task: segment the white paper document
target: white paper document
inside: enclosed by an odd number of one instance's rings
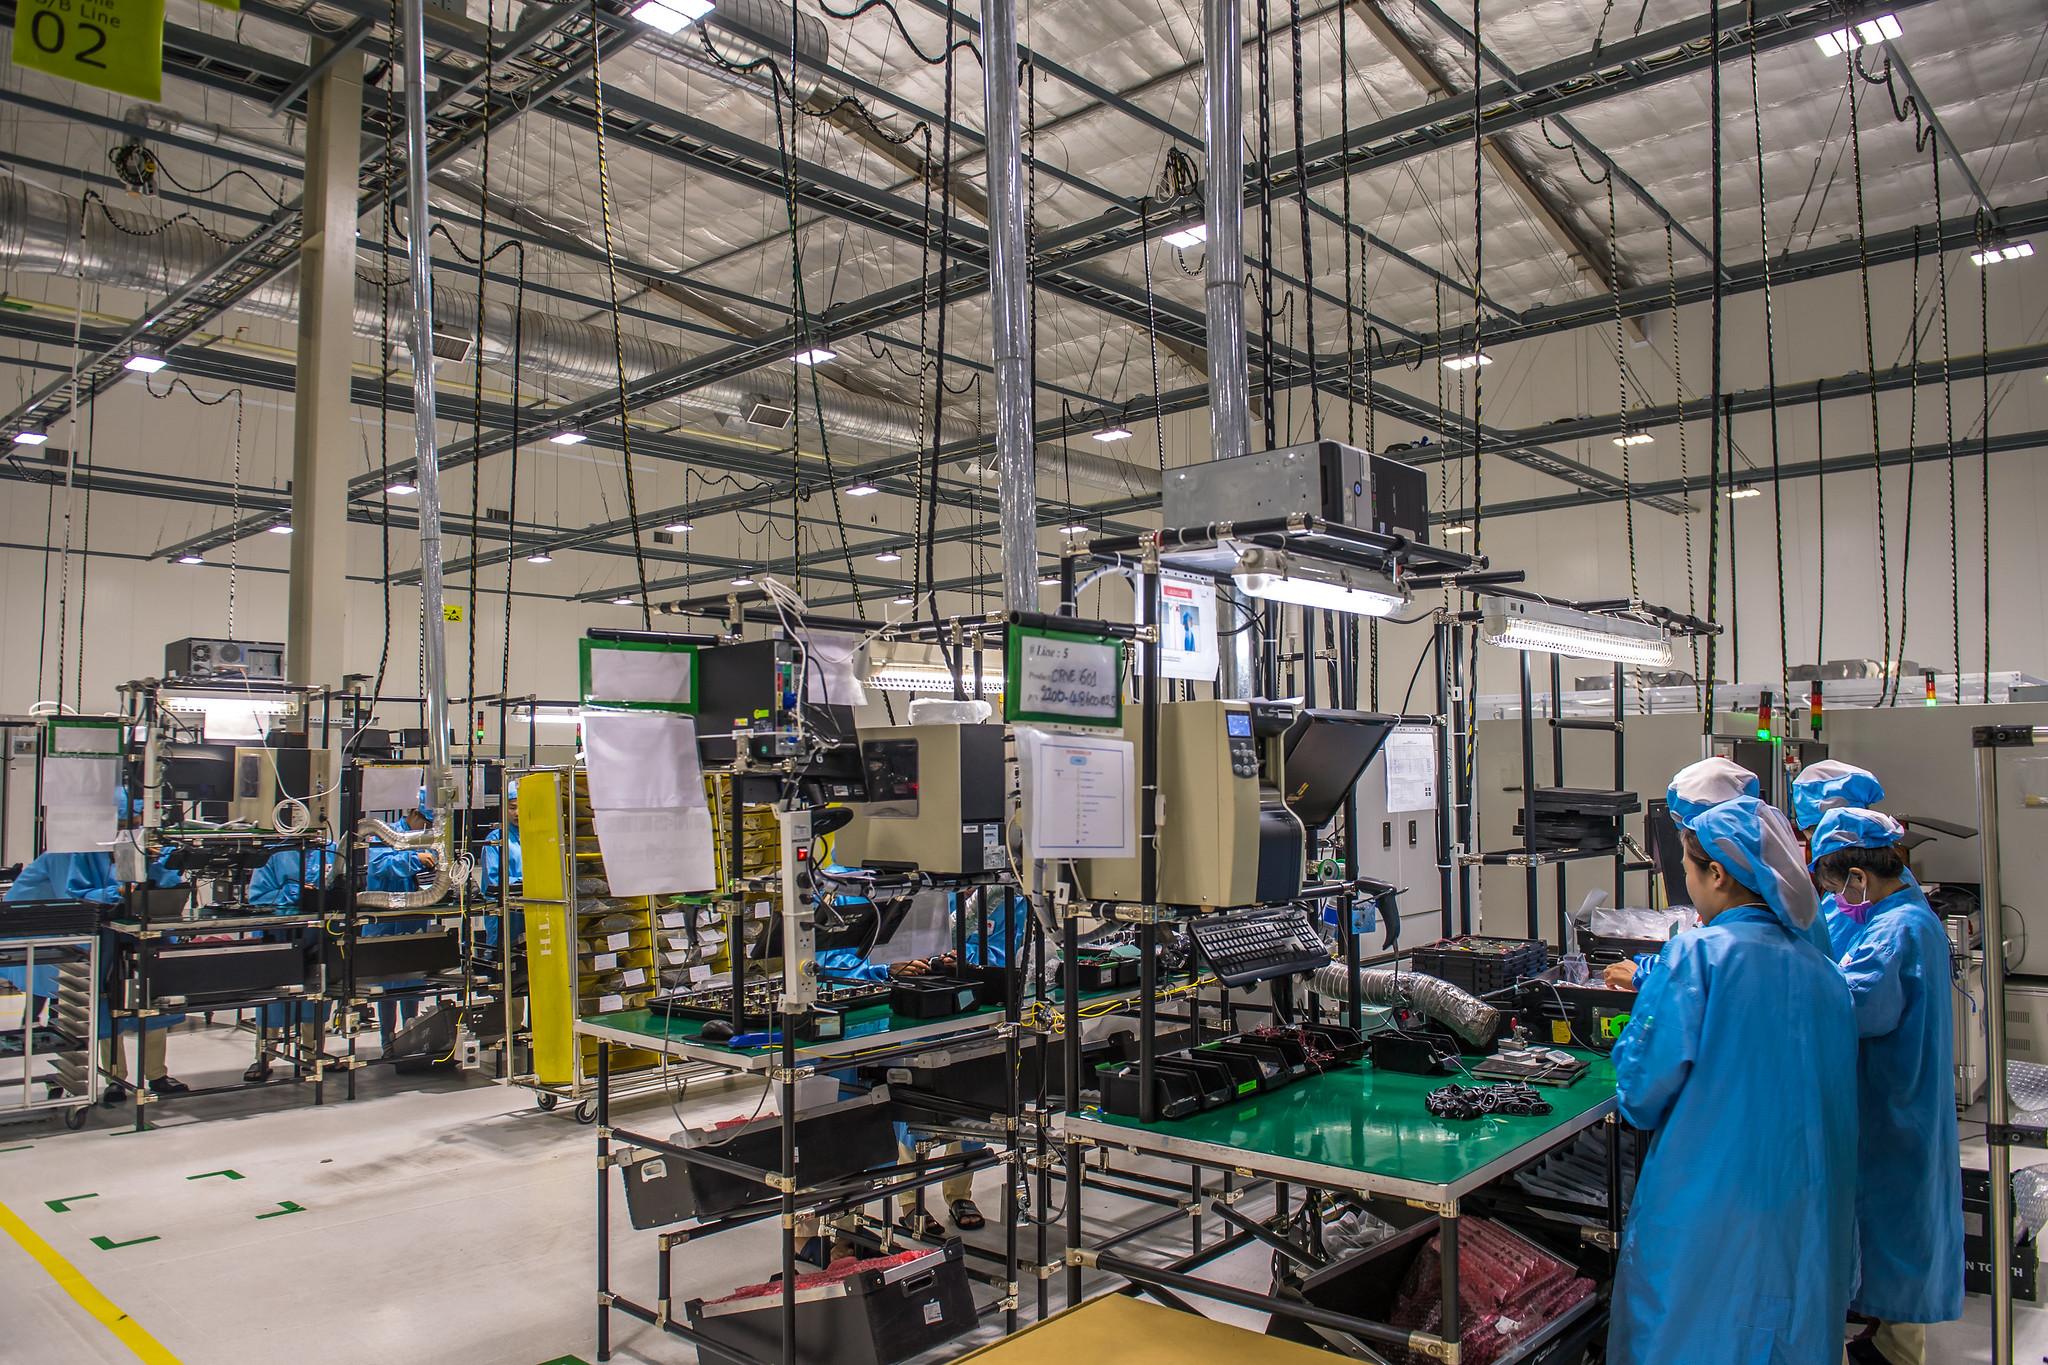
[[[1025,857],[1033,860],[1049,858],[1128,858],[1137,856],[1135,750],[1131,741],[1094,735],[1062,734],[1020,728],[1017,739],[1024,808]]]
[[[116,837],[118,820],[114,804],[119,764],[116,759],[54,755],[45,756],[42,765],[45,849],[50,852],[107,852]]]
[[[378,764],[365,766],[362,773],[362,809],[372,812],[410,810],[416,808],[424,781],[425,767]]]
[[[671,705],[688,704],[692,698],[694,654],[687,650],[652,650],[608,647],[600,643],[590,650],[590,697],[606,702],[658,703]]]
[[[810,704],[857,706],[866,704],[867,696],[861,681],[862,655],[862,637],[849,633],[812,631],[804,633],[805,701]]]
[[[1216,583],[1203,577],[1163,573],[1160,580],[1161,624],[1160,672],[1167,678],[1214,682],[1218,672],[1218,615]]]
[[[713,890],[716,881],[712,829],[708,811],[701,804],[695,809],[596,810],[594,817],[597,837],[614,894],[624,897]]]
[[[694,723],[690,717],[654,712],[583,711],[583,722],[591,803],[594,810],[704,809],[705,800]],[[644,894],[621,891],[616,876],[612,877],[615,895]]]
[[[1436,731],[1423,728],[1404,728],[1395,730],[1388,738],[1382,752],[1387,790],[1387,808],[1390,813],[1431,809],[1437,805],[1438,756]]]

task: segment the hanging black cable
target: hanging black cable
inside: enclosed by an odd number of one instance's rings
[[[1921,229],[1916,225],[1913,230],[1913,251],[1911,263],[1911,292],[1908,400],[1907,474],[1899,583],[1899,625],[1897,641],[1898,665],[1895,669],[1888,704],[1895,707],[1898,703],[1904,666],[1907,657],[1910,597],[1910,567],[1917,470],[1918,369],[1920,353],[1920,255]]]
[[[1473,134],[1472,138],[1474,251],[1472,278],[1472,344],[1470,369],[1473,385],[1470,437],[1473,467],[1472,526],[1472,546],[1475,557],[1481,553],[1483,532],[1483,455],[1481,434],[1483,373],[1484,365],[1482,302],[1484,249],[1483,234],[1483,107],[1482,32],[1479,0],[1472,0],[1472,26]]]
[[[1720,395],[1723,389],[1722,364],[1724,224],[1722,175],[1723,159],[1721,107],[1721,7],[1711,3],[1709,48],[1711,199],[1712,226],[1711,249],[1711,396],[1709,404],[1710,426],[1710,524],[1708,566],[1708,621],[1717,620],[1719,528]],[[1718,635],[1709,635],[1706,648],[1705,702],[1703,708],[1703,732],[1710,740],[1714,729],[1714,685]]]
[[[1269,0],[1257,0],[1257,149],[1260,174],[1261,236],[1260,266],[1261,338],[1262,355],[1261,386],[1265,442],[1267,450],[1279,447],[1274,362],[1274,317],[1272,202],[1271,69]]]
[[[1886,671],[1881,681],[1894,676],[1901,662],[1893,657],[1891,629],[1890,588],[1878,388],[1875,361],[1873,311],[1871,297],[1867,228],[1858,110],[1860,93],[1854,49],[1845,54],[1852,174],[1857,222],[1857,243],[1871,432],[1871,461],[1876,507],[1876,547],[1882,640],[1881,667]]]
[[[1955,458],[1952,362],[1947,278],[1948,260],[1942,236],[1944,201],[1941,185],[1941,157],[1938,147],[1932,157],[1934,192],[1935,252],[1937,261],[1944,406],[1944,465],[1946,476],[1950,549],[1951,609],[1951,639],[1954,681],[1953,704],[1961,704],[1963,663],[1960,640],[1960,555]]]
[[[1344,396],[1345,402],[1347,443],[1356,446],[1356,306],[1354,294],[1352,177],[1348,171],[1350,143],[1349,95],[1348,4],[1338,4],[1336,28],[1339,78],[1340,162],[1348,168],[1341,181],[1341,199],[1345,344]],[[1377,622],[1368,628],[1373,638],[1375,675],[1373,686],[1375,707],[1377,703]],[[1365,271],[1365,244],[1361,233],[1357,247],[1359,275]],[[1368,414],[1370,410],[1371,369],[1367,369]],[[1367,441],[1370,448],[1373,438],[1369,415]]]
[[[1673,227],[1666,223],[1665,236],[1671,357],[1674,386],[1679,467],[1681,484],[1690,493],[1690,482],[1684,383],[1681,352]],[[1689,510],[1682,516],[1688,614],[1698,614],[1692,515]],[[1696,706],[1702,703],[1700,675],[1701,668],[1700,643],[1698,634],[1688,634]]]
[[[1826,662],[1825,643],[1826,575],[1827,561],[1827,497],[1824,483],[1826,458],[1825,454],[1824,405],[1825,381],[1816,381],[1814,407],[1816,422],[1815,450],[1817,571],[1816,606],[1816,645],[1815,660],[1817,665]]]
[[[1303,43],[1300,0],[1289,0],[1292,83],[1293,149],[1299,217],[1301,268],[1304,287],[1301,295],[1307,363],[1312,437],[1319,440],[1323,434],[1318,374],[1314,302],[1315,276],[1311,225],[1311,201],[1305,164]]]
[[[1630,375],[1626,355],[1626,333],[1622,310],[1621,279],[1618,245],[1618,227],[1614,178],[1611,172],[1603,174],[1600,183],[1605,186],[1608,235],[1608,271],[1614,321],[1614,339],[1622,435],[1620,439],[1626,549],[1629,572],[1629,595],[1632,604],[1641,601],[1639,578],[1632,471],[1633,430],[1629,412]],[[1643,693],[1643,705],[1648,706],[1647,692]]]
[[[1982,418],[1980,428],[1980,497],[1982,521],[1981,549],[1982,561],[1983,620],[1982,653],[1983,668],[1982,701],[1990,703],[1991,673],[1992,604],[1991,553],[1992,532],[1989,464],[1990,390],[1988,330],[1988,271],[1979,268],[1980,318],[1979,364],[1982,387]],[[1990,235],[1987,217],[1980,210],[1976,220],[1979,252],[1986,248]]]
[[[924,499],[920,572],[916,575],[920,594],[925,596],[929,618],[936,625],[939,620],[936,589],[935,556],[939,461],[937,453],[944,429],[947,320],[947,292],[951,262],[950,241],[953,224],[953,194],[952,159],[955,101],[955,50],[956,10],[948,5],[945,23],[946,60],[943,70],[938,237],[937,308],[931,447],[923,481]]]
[[[1776,389],[1774,296],[1771,269],[1772,246],[1758,70],[1758,21],[1756,0],[1749,0],[1747,11],[1749,34],[1749,74],[1754,126],[1765,336],[1768,430],[1772,476],[1775,569],[1780,606],[1779,625],[1780,695],[1790,716],[1788,612],[1783,608],[1787,600],[1784,528],[1784,490]]]

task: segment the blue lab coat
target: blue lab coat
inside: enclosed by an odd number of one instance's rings
[[[369,847],[365,889],[371,892],[409,892],[419,889],[419,881],[428,874],[425,860],[418,851],[393,848],[374,841]],[[430,917],[404,917],[363,921],[360,932],[363,937],[386,936],[422,932],[432,926]]]
[[[111,854],[94,851],[81,853],[44,853],[31,862],[8,890],[7,902],[78,900],[104,905],[118,904],[122,894]],[[57,987],[56,968],[37,967],[31,995],[55,995]],[[161,888],[180,885],[180,874],[164,866],[160,857],[149,869],[150,884]],[[183,1014],[157,1015],[145,1023],[149,1030],[165,1029],[183,1021]],[[113,1021],[103,994],[100,1006],[99,1026],[102,1037],[113,1036]],[[0,974],[19,988],[25,988],[22,969],[3,969]],[[114,940],[103,931],[101,949],[103,966],[110,962]],[[122,1032],[134,1032],[134,1019],[123,1019]]]
[[[1666,945],[1613,1052],[1621,1116],[1653,1135],[1625,1228],[1614,1293],[1608,1349],[1609,1365],[1819,1365],[1841,1359],[1844,1320],[1855,1281],[1856,1100],[1841,1080],[1854,1067],[1854,1014],[1840,972],[1764,906],[1741,906]]]
[[[1858,1036],[1859,1172],[1856,1203],[1861,1282],[1851,1306],[1855,1312],[1891,1322],[1934,1323],[1960,1318],[1963,1308],[1963,1239],[1958,1136],[1954,1109],[1952,1007],[1949,942],[1918,887],[1906,887],[1876,903],[1859,936],[1839,959],[1854,1008]]]
[[[518,829],[493,830],[481,848],[480,888],[483,895],[494,898],[498,895],[501,876],[507,876],[510,884],[517,885],[523,881],[522,855]],[[500,915],[486,914],[484,935],[486,944],[496,946],[501,940],[503,935]],[[523,912],[515,909],[511,913],[515,941],[523,932]]]
[[[325,885],[339,874],[341,863],[337,846],[329,842],[323,849],[279,849],[251,876],[247,898],[251,906],[275,908],[281,915],[298,912],[304,887]],[[279,1002],[262,1006],[258,1021],[263,1028],[281,1028],[293,1022],[313,1022],[316,1010],[324,1017],[326,1004]],[[299,931],[282,929],[267,931],[271,936],[295,934]]]
[[[1026,899],[1013,893],[1007,898],[990,895],[987,922],[988,966],[1006,967],[1012,951],[1021,951],[1029,909]],[[982,941],[980,918],[971,907],[971,898],[956,894],[953,898],[953,913],[965,918],[966,938],[966,962],[980,966]]]

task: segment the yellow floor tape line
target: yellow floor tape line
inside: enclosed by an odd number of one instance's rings
[[[151,1365],[179,1365],[178,1359],[141,1326],[110,1300],[5,1204],[0,1202],[0,1226],[82,1309],[109,1329],[137,1358]]]

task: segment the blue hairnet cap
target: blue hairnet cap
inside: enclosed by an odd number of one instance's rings
[[[1865,769],[1836,760],[1823,760],[1807,766],[1794,778],[1791,788],[1793,813],[1800,830],[1811,830],[1828,810],[1840,807],[1871,808],[1884,799],[1886,791],[1874,774]]]
[[[1683,829],[1707,810],[1728,800],[1743,796],[1756,797],[1760,789],[1759,780],[1753,772],[1725,757],[1713,757],[1690,764],[1675,774],[1667,790],[1667,804],[1677,824]]]
[[[435,810],[429,803],[426,786],[422,786],[419,791],[416,809],[422,817],[430,821],[436,818]]]
[[[142,803],[139,798],[132,797],[125,786],[117,786],[114,796],[114,801],[117,818],[124,821],[139,818],[142,811]]]
[[[1893,817],[1878,811],[1854,807],[1840,807],[1825,811],[1811,837],[1809,868],[1816,867],[1823,856],[1844,849],[1876,849],[1894,846],[1902,841],[1906,832],[1904,825]]]
[[[1721,864],[1736,882],[1759,895],[1775,916],[1795,932],[1808,929],[1817,915],[1818,901],[1797,835],[1782,812],[1753,797],[1738,797],[1704,811],[1689,827],[1708,859]]]

